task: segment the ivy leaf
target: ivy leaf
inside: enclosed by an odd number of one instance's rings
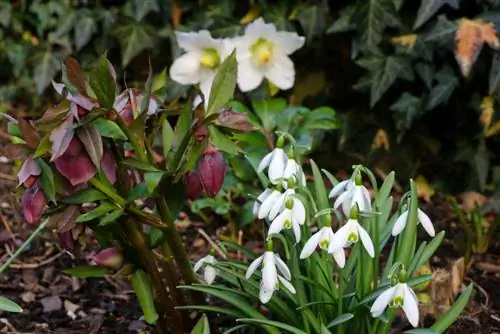
[[[489,79],[489,94],[491,95],[495,93],[500,87],[500,52],[495,52],[494,57],[493,55]]]
[[[424,41],[429,42],[436,42],[441,44],[445,43],[449,41],[453,38],[457,28],[457,24],[453,22],[448,20],[445,15],[440,15],[437,20],[436,24],[427,32],[424,35]]]
[[[486,43],[491,47],[496,49],[500,46],[495,29],[494,24],[490,22],[485,22],[478,20],[461,19],[456,33],[456,48],[455,55],[458,63],[459,63],[463,76],[467,77],[469,74],[472,66],[475,62],[484,43]]]
[[[305,33],[306,41],[311,42],[315,37],[320,35],[324,32],[326,23],[326,15],[329,11],[322,5],[316,5],[314,6],[302,6],[298,8],[297,13],[297,17]]]
[[[433,78],[434,74],[434,68],[432,64],[424,62],[420,62],[415,65],[415,71],[420,78],[424,83],[426,87],[430,90],[432,87]]]
[[[148,14],[151,12],[159,12],[158,1],[155,1],[151,0],[149,1],[135,1],[136,7],[135,15],[134,15],[137,21],[142,21],[146,16]]]
[[[413,27],[414,30],[419,28],[426,22],[435,14],[437,13],[439,9],[445,5],[448,5],[454,9],[459,9],[459,0],[422,0],[422,1],[417,13],[417,17]]]
[[[155,31],[150,25],[138,22],[133,22],[119,27],[114,30],[114,33],[119,40],[122,54],[122,65],[127,66],[133,58],[143,51],[154,47]]]
[[[426,110],[432,109],[441,104],[446,103],[451,95],[455,89],[459,84],[459,82],[453,71],[449,66],[445,66],[445,67],[435,74],[435,78],[439,83],[431,90],[429,98],[426,106]]]
[[[81,16],[76,19],[75,27],[74,32],[74,38],[75,46],[77,51],[81,50],[85,46],[86,46],[91,39],[93,34],[97,31],[97,26],[95,21],[93,17],[89,15]]]
[[[374,73],[373,72],[370,93],[370,107],[372,108],[395,82],[399,78],[411,81],[414,79],[414,74],[412,69],[410,60],[406,58],[394,56],[385,57],[384,65]]]
[[[485,141],[481,141],[478,146],[462,146],[454,161],[462,161],[468,164],[471,168],[474,174],[472,175],[475,177],[472,179],[478,183],[470,185],[474,187],[479,186],[479,190],[483,191],[486,184],[489,169],[490,161],[490,154],[484,142]]]
[[[396,19],[394,4],[391,0],[365,0],[359,8],[356,14],[355,22],[359,22],[359,27],[361,34],[361,45],[367,50],[375,51],[378,47],[378,46],[382,40],[384,31],[388,27],[397,27],[400,22]]]
[[[42,94],[45,89],[51,82],[52,78],[56,75],[60,68],[60,62],[56,55],[48,50],[47,51],[37,54],[34,62],[36,65],[34,69],[34,77],[36,85],[36,90],[38,94]]]
[[[409,93],[405,92],[400,97],[395,103],[390,106],[390,110],[395,112],[393,116],[397,123],[399,129],[409,129],[412,125],[420,116],[423,110],[422,99],[413,95]]]
[[[352,18],[356,10],[356,6],[352,5],[348,5],[340,12],[340,16],[326,31],[327,34],[334,33],[338,33],[351,31],[351,30],[355,29],[355,25],[352,22]]]

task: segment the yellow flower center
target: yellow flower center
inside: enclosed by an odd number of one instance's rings
[[[256,66],[261,66],[265,65],[272,59],[273,53],[273,47],[274,47],[273,43],[264,38],[260,38],[249,48],[253,56],[253,60]]]
[[[404,301],[403,297],[399,296],[396,296],[389,304],[389,305],[391,308],[395,308],[399,307],[403,305]]]
[[[328,248],[329,244],[329,240],[327,239],[323,239],[325,240],[321,240],[319,246],[320,244],[320,248],[324,249]]]
[[[348,239],[347,239],[349,243],[357,243],[358,241],[358,234],[355,232],[351,232],[348,237]]]
[[[205,49],[203,54],[201,58],[200,59],[200,64],[205,67],[210,69],[214,69],[220,65],[220,58],[217,51],[215,49],[209,48],[210,49]]]
[[[285,220],[284,225],[285,228],[290,229],[292,226],[291,221],[292,220],[289,219]]]

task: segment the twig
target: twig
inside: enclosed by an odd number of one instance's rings
[[[490,299],[489,295],[482,286],[481,286],[473,280],[471,278],[465,277],[464,280],[467,280],[473,284],[485,297],[485,302],[481,305],[482,307],[478,310],[469,314],[470,317],[473,317],[479,314],[485,310],[486,310],[489,304]]]
[[[479,262],[475,264],[475,267],[480,270],[489,272],[494,273],[500,273],[500,265],[492,264],[494,263],[484,262]]]
[[[19,269],[35,269],[46,265],[54,261],[61,256],[65,254],[64,252],[60,252],[49,258],[45,260],[38,263],[14,263],[10,264],[10,268]]]
[[[212,239],[205,231],[200,228],[198,228],[198,232],[207,240],[215,251],[225,260],[227,259],[227,257],[221,249]]]
[[[16,181],[17,179],[18,178],[12,175],[1,172],[0,173],[0,178],[5,179],[11,181]]]
[[[238,245],[241,246],[242,246],[243,238],[243,232],[244,231],[240,230],[238,232]],[[237,259],[240,260],[241,260],[241,255],[242,255],[240,251],[238,249],[237,254]]]
[[[0,218],[6,230],[9,234],[11,239],[14,240],[15,240],[15,237],[13,233],[12,232],[11,227],[9,223],[5,218],[3,214],[0,211]]]

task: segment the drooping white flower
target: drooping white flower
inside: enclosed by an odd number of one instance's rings
[[[285,152],[282,147],[277,145],[272,152],[268,153],[260,162],[258,168],[258,172],[262,172],[268,166],[268,175],[269,179],[272,184],[278,184],[283,178],[287,160]]]
[[[250,91],[258,87],[265,77],[279,88],[283,90],[289,89],[294,86],[295,74],[294,64],[288,56],[304,45],[305,38],[293,32],[277,31],[276,27],[272,24],[266,24],[262,18],[258,18],[253,22],[247,25],[244,36],[238,39],[236,46],[237,51],[238,69],[238,76],[237,80],[240,90],[244,92]]]
[[[286,264],[279,256],[272,251],[267,250],[264,254],[253,261],[249,266],[246,273],[246,279],[248,279],[254,274],[258,267],[262,266],[262,278],[260,288],[259,298],[263,304],[266,304],[271,298],[274,292],[279,287],[279,283],[283,284],[291,293],[295,294],[295,290],[293,286],[290,282],[291,278],[291,274]]]
[[[345,190],[338,197],[334,203],[334,208],[336,209],[340,206],[342,206],[342,210],[347,217],[352,209],[356,204],[360,212],[369,212],[372,210],[371,203],[370,195],[367,189],[361,184],[357,184],[353,183],[350,187],[347,183]]]
[[[254,203],[253,207],[253,211],[252,211],[254,216],[258,216],[258,214],[261,204],[265,201],[267,197],[273,193],[273,189],[269,188],[267,188],[259,195]]]
[[[306,179],[301,167],[297,162],[296,160],[292,158],[288,158],[286,162],[284,171],[282,176],[285,181],[283,181],[283,187],[286,188],[288,187],[288,182],[285,180],[292,178],[296,181],[298,181],[299,176],[300,177],[300,181],[302,186],[306,187]]]
[[[417,215],[418,213],[418,223],[420,223],[428,234],[429,236],[434,237],[435,235],[435,230],[433,225],[430,219],[423,211],[418,208]],[[399,235],[402,232],[406,225],[408,220],[408,215],[409,211],[406,210],[399,216],[394,225],[392,231],[392,235],[395,236]]]
[[[229,54],[233,47],[228,40],[214,39],[208,30],[201,30],[197,32],[176,32],[176,36],[179,47],[186,52],[174,61],[169,72],[172,79],[181,84],[187,85],[200,84],[200,89],[204,96],[207,103],[209,98],[213,79],[220,65]]]
[[[267,218],[272,221],[280,214],[286,209],[285,205],[289,200],[293,201],[293,211],[302,218],[303,215],[305,220],[305,207],[301,200],[295,196],[295,189],[287,189],[284,193],[280,194],[279,198],[277,198],[270,210],[268,214]]]
[[[401,307],[405,313],[410,323],[413,327],[417,327],[419,322],[418,300],[414,291],[405,283],[397,283],[396,285],[388,289],[378,296],[371,308],[370,311],[373,317],[380,317],[387,307],[388,306],[392,308]]]
[[[334,245],[333,240],[335,234],[330,226],[323,227],[317,232],[310,237],[304,246],[300,254],[300,258],[303,259],[308,258],[315,251],[318,246],[323,250],[327,251],[332,254],[338,266],[342,269],[345,265],[345,253],[342,247],[336,249],[332,247]]]
[[[286,193],[290,190],[287,190],[283,195],[286,199],[284,204],[284,208],[279,215],[277,215],[272,222],[270,226],[268,231],[268,235],[281,232],[284,228],[288,229],[293,228],[294,233],[297,243],[301,240],[301,225],[305,224],[306,215],[305,208],[302,202],[298,199],[294,197],[290,197],[286,198]],[[274,205],[276,207],[278,203]]]
[[[354,182],[350,179],[346,180],[344,180],[340,182],[331,190],[329,194],[329,198],[334,198],[338,196],[343,192],[346,191],[354,185]]]
[[[270,194],[267,195],[260,205],[258,209],[257,216],[258,219],[262,219],[267,218],[271,210],[275,205],[281,198],[282,194],[283,193],[275,189],[273,189]]]
[[[349,219],[344,226],[343,226],[336,232],[332,242],[331,249],[332,251],[341,248],[349,247],[353,244],[357,243],[361,238],[361,241],[368,254],[373,258],[374,256],[374,248],[373,243],[369,235],[363,227],[359,223],[356,219]]]
[[[219,270],[212,265],[214,265],[218,264],[215,258],[212,254],[210,254],[206,256],[197,261],[197,262],[194,267],[194,271],[196,272],[200,270],[203,266],[204,274],[203,272],[204,279],[207,284],[212,284],[219,271]]]

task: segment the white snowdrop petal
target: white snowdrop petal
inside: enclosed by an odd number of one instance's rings
[[[276,286],[277,280],[277,269],[276,269],[274,253],[271,251],[266,251],[264,255],[263,264],[262,277],[262,281],[265,288],[270,290],[274,290]]]
[[[345,202],[350,202],[350,201],[352,197],[352,191],[345,191],[338,196],[334,203],[334,209],[336,209],[342,204]]]
[[[269,227],[268,232],[268,236],[279,233],[283,230],[285,222],[285,221],[290,220],[291,220],[291,211],[289,210],[285,210],[274,219]]]
[[[203,265],[206,258],[207,257],[202,257],[204,258],[199,259],[194,266],[193,271],[194,269],[194,272],[200,271],[199,270]]]
[[[340,249],[333,250],[332,253],[333,256],[335,261],[339,267],[340,268],[344,268],[346,261],[345,252],[343,248],[338,248]]]
[[[293,214],[293,217],[298,224],[302,225],[305,223],[306,217],[306,213],[304,205],[298,198],[292,198],[293,204],[292,210]]]
[[[262,264],[264,257],[264,255],[261,255],[261,256],[254,260],[249,266],[246,272],[246,276],[245,274],[246,279],[248,279],[254,274],[258,267]]]
[[[293,223],[292,226],[296,241],[296,243],[299,243],[301,239],[301,228],[299,224]]]
[[[268,173],[269,179],[271,183],[276,184],[280,181],[279,180],[283,178],[283,174],[285,167],[286,156],[284,150],[280,148],[275,148],[269,165]]]
[[[284,261],[282,260],[278,254],[275,254],[276,265],[279,271],[287,280],[291,280],[291,273],[288,267]]]
[[[274,292],[274,289],[266,289],[262,284],[260,289],[259,296],[260,301],[264,304],[266,304],[271,298]]]
[[[370,310],[371,313],[373,317],[377,317],[381,316],[394,296],[395,290],[396,292],[396,287],[391,287],[383,292],[377,297]]]
[[[405,290],[403,303],[402,307],[410,323],[413,327],[417,327],[419,323],[419,317],[418,300],[415,294],[411,288],[406,284],[404,284],[404,290]]]
[[[259,164],[258,168],[258,172],[262,172],[266,167],[268,167],[271,161],[273,154],[273,152],[271,152],[264,156],[264,157]]]
[[[207,284],[209,284],[209,285],[213,283],[217,275],[217,269],[211,266],[212,265],[207,265],[204,270],[204,278]]]
[[[258,219],[262,219],[268,216],[270,211],[282,195],[283,194],[279,192],[275,190],[264,200],[259,209],[258,215]]]
[[[348,180],[345,180],[338,183],[333,188],[330,192],[328,197],[331,198],[337,197],[339,194],[345,190]]]
[[[322,231],[320,230],[314,234],[308,239],[303,248],[300,254],[300,259],[304,259],[308,257],[314,252],[320,241],[320,239],[322,235]]]
[[[278,276],[278,279],[281,284],[286,287],[287,290],[293,294],[297,293],[296,292],[295,288],[293,286],[288,280],[281,276]]]
[[[418,210],[418,219],[421,224],[425,230],[429,235],[429,236],[434,237],[435,235],[435,230],[433,225],[430,219],[424,212],[419,209]]]
[[[358,222],[357,231],[360,237],[362,243],[364,247],[370,256],[370,257],[374,258],[374,246],[372,241],[369,235],[365,229],[364,229]]]
[[[332,252],[337,249],[342,248],[345,246],[348,236],[350,232],[350,227],[349,222],[348,222],[337,231],[334,236],[331,242],[329,249]]]
[[[405,227],[407,223],[408,217],[408,210],[406,210],[399,216],[394,224],[392,231],[392,235],[395,236],[399,235],[403,230]]]

